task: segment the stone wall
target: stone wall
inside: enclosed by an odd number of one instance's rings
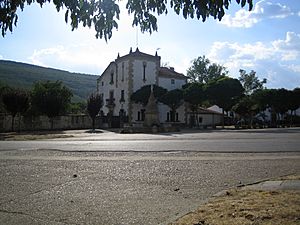
[[[92,127],[92,121],[88,115],[68,115],[66,116],[61,116],[54,118],[53,125],[53,129],[57,130],[64,129],[88,129]],[[21,131],[46,130],[51,130],[51,123],[48,117],[46,116],[25,117],[21,116],[21,117],[15,116],[14,129],[16,131],[20,130]],[[6,132],[11,131],[12,120],[12,116],[5,114],[0,114],[0,132]],[[98,118],[95,123],[97,128],[101,125]]]

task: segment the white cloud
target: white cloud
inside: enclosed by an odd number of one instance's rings
[[[212,60],[222,64],[230,70],[237,70],[241,68],[250,68],[254,67],[257,61],[262,60],[268,59],[274,56],[275,54],[274,50],[270,47],[267,46],[260,42],[257,42],[253,44],[247,44],[241,45],[237,43],[221,42],[215,42],[212,47],[207,57]]]
[[[65,70],[77,72],[97,74],[101,74],[106,67],[112,59],[117,57],[111,53],[107,46],[106,49],[103,45],[85,44],[80,45],[60,46],[56,46],[51,48],[35,50],[31,57],[29,57],[31,63],[42,66],[59,68]]]
[[[300,73],[300,64],[298,65],[293,64],[289,65],[283,65],[283,66],[292,71],[296,73]],[[299,74],[299,78],[300,80],[300,76]]]
[[[215,42],[207,56],[212,61],[223,65],[228,68],[232,77],[239,77],[239,69],[251,70],[255,70],[260,78],[267,78],[268,82],[268,85],[275,88],[280,87],[292,88],[296,86],[300,86],[300,35],[293,32],[287,32],[285,40],[276,40],[270,43],[257,42],[252,44],[244,44],[224,42]]]
[[[281,61],[290,61],[299,60],[300,50],[300,35],[293,32],[287,32],[285,40],[275,40],[270,44],[258,42],[251,44],[244,44],[224,42],[215,42],[212,47],[207,57],[218,62],[228,63],[231,65],[235,65],[237,61],[239,65],[253,65],[256,61],[263,60],[273,59]]]
[[[277,40],[272,42],[272,44],[278,53],[279,52],[281,55],[283,60],[290,61],[288,60],[293,60],[297,59],[300,53],[300,34],[296,34],[295,32],[287,32],[285,40]]]
[[[293,13],[290,8],[286,6],[279,3],[273,3],[263,0],[258,2],[257,2],[253,10],[252,11],[248,11],[244,9],[240,9],[240,10],[236,12],[234,16],[229,15],[225,15],[220,23],[225,25],[229,27],[248,28],[263,20],[264,19],[275,19],[273,18],[281,19],[293,15]]]
[[[4,56],[0,55],[0,59],[3,59],[3,57]]]

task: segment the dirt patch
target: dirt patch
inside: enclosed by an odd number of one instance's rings
[[[13,133],[4,133],[0,134],[0,140],[5,141],[20,141],[33,140],[52,139],[59,138],[63,138],[74,137],[73,135],[65,134],[61,132],[51,132],[49,133],[45,132],[27,133],[17,133],[11,132]]]
[[[274,180],[300,180],[300,175],[296,174],[291,174],[291,175],[280,177],[277,179]]]
[[[194,212],[192,212],[180,218],[173,223],[168,225],[273,225],[277,224],[288,225],[300,225],[300,191],[267,191],[245,190],[238,188],[227,191],[223,196],[215,198],[199,208]],[[299,175],[293,175],[286,177],[280,179],[295,179],[299,178]]]

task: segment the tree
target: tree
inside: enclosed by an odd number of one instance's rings
[[[196,113],[198,109],[202,104],[204,100],[205,100],[207,96],[206,92],[205,85],[200,83],[192,83],[188,85],[185,85],[183,90],[184,92],[184,99],[188,104],[189,102],[189,106],[193,114],[193,117],[196,118]],[[198,123],[198,120],[196,120],[196,123]]]
[[[150,98],[151,89],[151,85],[146,85],[135,91],[131,96],[131,100],[135,102],[135,103],[139,103],[143,105],[144,106],[146,106],[148,102],[149,96]],[[163,95],[167,93],[167,91],[166,89],[156,85],[153,85],[153,91],[154,97],[160,101],[160,99]]]
[[[269,99],[270,105],[272,109],[275,114],[275,120],[277,125],[281,125],[277,123],[279,123],[283,122],[285,113],[289,110],[289,101],[291,94],[290,96],[290,91],[287,90],[283,88],[279,88],[281,89],[271,89],[269,93]]]
[[[236,104],[239,99],[242,95],[244,91],[244,90],[239,80],[227,77],[223,77],[223,78],[208,83],[207,87],[208,97],[211,103],[215,104],[222,108],[223,120],[223,128],[224,126],[224,111],[226,111],[227,112],[231,110],[232,106]]]
[[[87,105],[87,103],[85,102],[72,102],[70,105],[68,112],[72,114],[82,114],[86,113]]]
[[[256,75],[256,72],[252,70],[251,71],[250,73],[246,73],[246,71],[241,69],[239,70],[240,74],[240,77],[238,78],[242,85],[245,90],[245,94],[249,95],[253,93],[256,90],[262,89],[264,88],[264,84],[268,81],[264,78],[261,82]]]
[[[293,117],[296,116],[296,111],[300,106],[300,88],[296,88],[292,91],[290,91],[289,99],[287,100],[288,102],[288,107],[290,111],[291,109],[290,121],[290,125],[294,124],[293,123]]]
[[[128,0],[126,6],[128,13],[133,15],[132,26],[139,26],[142,32],[148,31],[149,32],[157,31],[157,22],[156,15],[167,14],[169,9],[173,9],[177,15],[181,14],[185,19],[190,18],[195,18],[200,19],[204,22],[207,17],[211,16],[215,19],[221,20],[229,6],[231,2],[230,0],[221,0],[217,1],[209,0],[205,1],[193,0],[159,0],[155,1],[145,0]],[[119,21],[120,11],[119,3],[114,0],[52,0],[58,12],[62,9],[66,9],[65,18],[66,23],[70,18],[72,30],[77,29],[79,24],[90,27],[94,26],[96,33],[96,38],[104,38],[106,40],[111,38],[113,29],[118,29],[117,19]],[[37,2],[41,7],[47,2],[51,2],[51,0],[23,0],[13,1],[5,0],[0,2],[0,27],[2,30],[2,36],[5,36],[7,30],[12,32],[13,26],[17,26],[19,9],[23,10],[26,4],[29,5]],[[252,0],[237,0],[235,1],[243,7],[248,4],[250,10],[252,10],[253,6]]]
[[[180,107],[180,106],[183,102],[183,90],[179,89],[169,90],[165,95],[164,94],[161,98],[161,102],[168,106],[171,110],[171,113],[170,118],[171,122],[175,122],[176,109]]]
[[[296,110],[300,107],[300,88],[295,88],[291,93],[289,105],[290,106],[289,109],[296,114]]]
[[[212,80],[225,76],[229,73],[228,72],[225,67],[215,63],[211,63],[209,59],[208,59],[204,56],[200,56],[192,61],[192,65],[188,68],[187,73],[187,75],[192,82],[207,83]]]
[[[9,88],[5,83],[0,80],[0,113],[4,112],[6,111],[4,106],[3,104],[2,97],[3,95]]]
[[[92,119],[92,129],[95,130],[95,119],[99,112],[103,104],[101,96],[97,93],[94,93],[90,95],[87,101],[87,109],[88,113]]]
[[[59,81],[53,82],[48,81],[44,82],[38,82],[34,84],[31,95],[33,107],[34,105],[40,113],[47,115],[51,122],[51,129],[53,129],[53,121],[54,117],[64,114],[67,110],[71,101],[72,93],[70,90]]]
[[[255,102],[254,98],[251,97],[253,96],[248,96],[246,95],[240,99],[232,108],[233,111],[241,116],[245,121],[249,122],[248,126],[252,127],[253,123],[253,118],[260,110],[259,111],[259,106],[257,102]]]
[[[18,113],[20,114],[25,113],[28,109],[30,104],[29,97],[28,93],[26,91],[19,89],[15,89],[9,88],[3,93],[2,98],[3,103],[6,110],[12,115],[12,119],[11,130],[14,131],[14,123],[15,117]],[[20,128],[20,119],[19,121],[19,130]]]

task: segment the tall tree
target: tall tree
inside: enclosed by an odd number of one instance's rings
[[[3,104],[2,97],[4,93],[5,93],[8,88],[9,90],[9,88],[5,83],[0,80],[0,113],[5,112],[5,108]]]
[[[248,95],[252,94],[254,91],[259,90],[264,88],[264,84],[266,84],[267,80],[264,78],[261,82],[256,75],[256,72],[252,70],[248,73],[244,70],[240,69],[239,71],[240,73],[240,77],[238,78],[242,85],[245,90],[245,94]]]
[[[271,102],[270,100],[271,106],[276,114],[276,119],[277,125],[279,125],[278,123],[281,123],[284,119],[285,114],[286,114],[289,109],[289,100],[291,96],[289,91],[283,88],[279,88],[281,89],[273,89],[270,95],[272,94],[272,96],[269,96],[271,100]]]
[[[208,84],[207,89],[210,102],[217,105],[222,108],[223,120],[223,128],[224,126],[224,111],[228,112],[229,111],[231,110],[232,106],[236,104],[242,95],[244,91],[244,90],[239,80],[227,77],[223,77],[223,78],[216,80],[213,81]]]
[[[34,84],[31,95],[33,107],[34,105],[40,113],[47,115],[50,120],[51,124],[51,129],[53,129],[53,121],[54,117],[64,114],[67,110],[70,104],[72,95],[73,95],[71,91],[59,81],[53,82],[48,81],[44,82],[38,82]]]
[[[209,59],[208,59],[204,56],[200,56],[192,61],[192,65],[188,68],[187,73],[187,75],[192,82],[207,83],[212,80],[218,79],[221,77],[225,76],[229,73],[228,72],[225,67],[215,63],[211,63]]]
[[[181,89],[176,89],[168,91],[165,95],[164,94],[161,98],[161,102],[168,106],[171,110],[171,113],[170,118],[171,122],[175,122],[175,117],[177,108],[179,108],[181,104],[182,106],[183,100],[183,90]]]
[[[290,120],[290,125],[294,124],[293,123],[293,117],[296,116],[296,111],[300,106],[300,88],[296,88],[292,91],[290,91],[290,94],[288,100],[287,98],[288,103],[288,107],[290,111],[291,109]]]
[[[194,118],[196,118],[196,114],[198,109],[203,103],[204,101],[207,97],[206,88],[205,90],[205,85],[200,83],[190,83],[192,84],[185,85],[183,90],[184,92],[184,100],[188,103],[191,110]],[[199,125],[198,122],[198,120],[196,120],[197,126]]]
[[[185,19],[190,18],[195,18],[200,19],[204,22],[207,17],[211,16],[215,19],[221,20],[225,13],[231,3],[231,0],[221,0],[217,1],[209,0],[205,1],[193,0],[159,0],[155,1],[143,0],[128,0],[126,6],[128,13],[133,15],[132,26],[140,26],[141,32],[149,31],[150,33],[157,30],[157,22],[156,15],[167,14],[169,9],[173,9],[177,15],[181,14]],[[77,29],[79,24],[90,27],[94,26],[96,33],[96,38],[104,38],[106,40],[111,38],[113,29],[118,29],[117,19],[119,21],[120,9],[118,1],[114,0],[52,0],[58,12],[62,9],[66,9],[65,16],[65,21],[71,20],[71,24],[72,30]],[[8,30],[12,32],[14,24],[16,27],[18,20],[18,13],[27,5],[38,3],[41,7],[47,2],[51,2],[51,0],[17,0],[13,1],[5,0],[0,2],[0,27],[2,30],[2,36],[4,36]],[[235,1],[243,7],[248,4],[250,11],[253,7],[253,3],[252,0],[237,0]]]
[[[9,90],[8,88],[2,96],[2,100],[5,108],[12,116],[12,119],[11,130],[14,131],[14,124],[15,116],[19,113],[20,115],[24,113],[28,110],[30,103],[29,96],[27,92],[23,90],[19,89],[14,89],[10,88]],[[19,121],[19,129],[20,127],[20,119]]]
[[[290,99],[289,102],[289,108],[292,112],[296,113],[295,112],[300,106],[300,88],[295,88],[291,93]]]
[[[97,93],[94,93],[90,95],[87,101],[87,109],[88,113],[92,119],[92,129],[95,130],[95,119],[99,112],[103,104],[101,96]]]
[[[232,108],[233,111],[241,116],[245,121],[249,122],[250,127],[252,127],[253,123],[253,120],[256,114],[260,111],[259,104],[250,96],[245,95],[245,96],[240,99],[239,100]]]

